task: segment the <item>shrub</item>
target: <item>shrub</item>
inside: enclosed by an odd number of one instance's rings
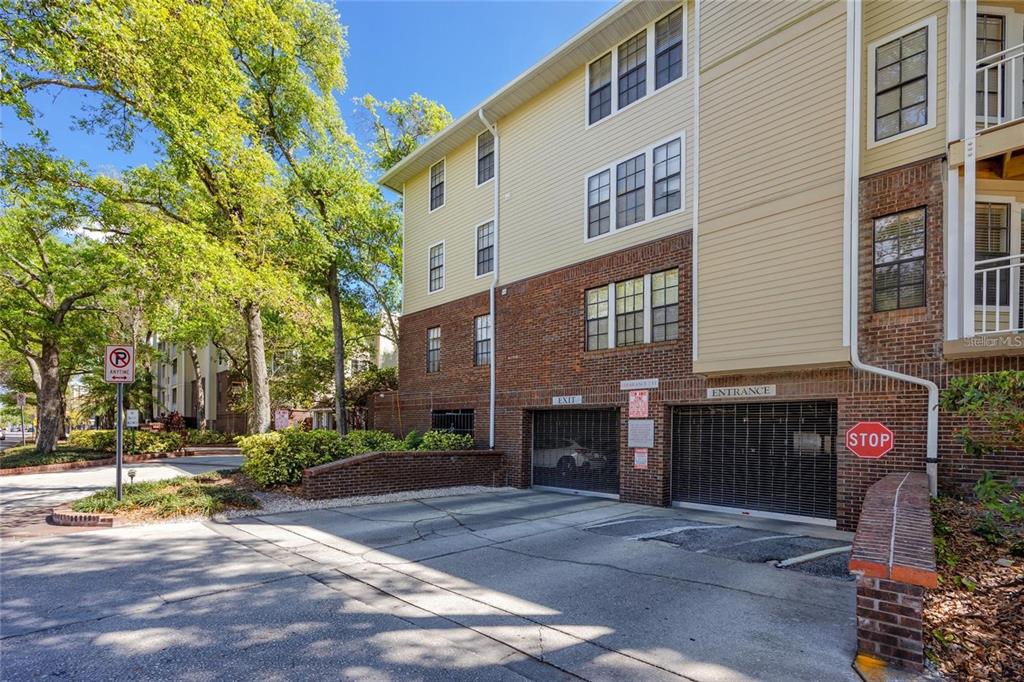
[[[336,460],[347,455],[342,439],[336,432],[322,429],[306,431],[296,428],[291,428],[280,431],[243,437],[238,441],[244,460],[242,471],[257,484],[264,486],[300,483],[304,469]]]
[[[392,434],[377,430],[355,430],[347,433],[343,440],[344,457],[373,452],[403,450],[407,449],[402,441],[395,438]]]
[[[138,453],[155,453],[176,451],[182,447],[182,439],[179,433],[140,431],[130,432],[126,430],[124,436],[124,451]],[[116,451],[116,432],[112,430],[85,430],[73,431],[69,436],[68,441],[69,447],[85,450],[112,452]]]
[[[417,450],[421,444],[423,439],[422,435],[415,430],[412,430],[404,437],[403,442],[405,449],[410,450]]]
[[[190,445],[227,445],[234,444],[235,440],[235,436],[207,429],[187,429],[186,442]]]
[[[420,444],[418,449],[435,451],[471,449],[473,446],[473,436],[466,434],[459,434],[449,430],[431,430],[423,434]]]
[[[107,488],[72,503],[72,509],[81,512],[105,513],[132,512],[163,518],[197,515],[209,516],[229,508],[254,508],[258,506],[257,500],[231,485],[224,472],[208,472],[192,478],[186,476],[157,481],[130,484],[125,486],[122,501],[117,501],[114,488]]]

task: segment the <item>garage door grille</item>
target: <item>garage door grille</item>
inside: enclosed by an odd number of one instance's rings
[[[673,409],[672,498],[676,501],[833,519],[836,505],[836,403],[827,401],[680,406]]]
[[[533,484],[593,492],[618,494],[619,410],[572,410],[534,411],[533,422]]]

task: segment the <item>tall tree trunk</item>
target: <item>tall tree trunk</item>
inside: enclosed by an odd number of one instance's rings
[[[334,343],[334,373],[335,385],[334,408],[337,433],[343,435],[347,432],[345,385],[345,377],[344,372],[345,366],[344,333],[340,302],[340,296],[337,265],[335,263],[329,270],[327,282],[332,314],[333,337]]]
[[[48,340],[44,340],[39,365],[39,389],[37,397],[38,427],[36,437],[36,449],[40,452],[49,453],[55,450],[61,428],[61,404],[59,366],[59,350],[56,344]]]
[[[198,355],[195,345],[190,343],[188,348],[195,376],[196,386],[196,398],[195,409],[197,420],[197,428],[205,430],[207,427],[206,404],[206,378],[203,374]]]
[[[255,433],[263,433],[269,431],[271,422],[268,372],[266,363],[265,344],[260,307],[258,303],[248,302],[243,309],[246,325],[246,343],[253,403],[251,417],[250,430]]]

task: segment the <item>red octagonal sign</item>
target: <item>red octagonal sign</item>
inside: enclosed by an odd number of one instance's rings
[[[857,423],[846,432],[846,447],[858,457],[867,458],[880,458],[894,448],[894,433],[881,422],[867,421]]]

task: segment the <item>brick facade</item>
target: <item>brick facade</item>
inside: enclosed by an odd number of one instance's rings
[[[891,471],[924,470],[927,394],[922,388],[841,367],[708,378],[691,373],[691,237],[689,231],[499,287],[496,293],[496,446],[506,453],[505,479],[511,485],[530,485],[531,411],[552,408],[552,396],[583,395],[583,406],[620,409],[620,500],[664,506],[670,502],[670,406],[706,402],[705,389],[710,386],[776,384],[776,400],[836,400],[838,408],[837,526],[852,531],[867,487]],[[863,361],[934,380],[943,388],[949,377],[1024,366],[1022,358],[1002,355],[949,362],[943,356],[943,161],[932,159],[861,180],[860,347]],[[473,318],[488,311],[487,291],[463,299],[403,316],[401,326],[399,395],[379,395],[374,407],[376,426],[400,433],[429,429],[431,409],[474,409],[476,445],[487,446],[489,369],[473,366]],[[590,288],[670,268],[679,267],[679,339],[672,341],[598,351],[585,351],[585,291]],[[872,307],[873,219],[918,206],[927,208],[926,305],[920,308],[875,314]],[[986,468],[1006,474],[1024,475],[1024,456],[1012,452],[980,460],[966,457],[954,438],[959,422],[947,415],[940,415],[940,484],[969,485]],[[626,447],[628,393],[619,389],[620,380],[655,377],[661,382],[649,397],[657,435],[646,469],[633,468],[633,452]],[[844,449],[842,433],[859,420],[884,420],[896,434],[896,448],[880,460],[858,459]],[[426,329],[442,327],[441,372],[426,373]]]

